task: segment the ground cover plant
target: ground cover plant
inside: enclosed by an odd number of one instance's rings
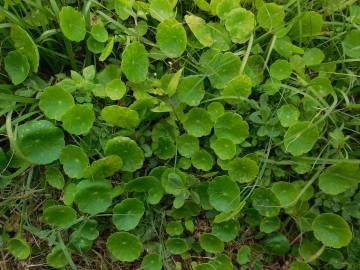
[[[360,6],[356,0],[164,0],[86,0],[2,0],[0,8],[0,172],[0,269],[137,269],[150,270],[173,269],[215,270],[250,269],[281,269],[300,270],[323,269],[360,269],[360,195],[358,185],[360,181],[360,120],[359,116]]]

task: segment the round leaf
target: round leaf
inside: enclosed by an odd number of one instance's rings
[[[290,77],[290,76],[292,72],[292,68],[289,62],[285,60],[281,59],[277,59],[270,67],[270,73],[271,77],[277,80],[284,80]]]
[[[146,79],[148,72],[149,64],[148,53],[145,48],[143,44],[135,42],[127,46],[124,51],[122,55],[122,59],[121,68],[124,73],[129,81],[136,83],[142,82]]]
[[[218,138],[229,139],[235,144],[239,144],[243,142],[249,135],[249,127],[246,121],[243,120],[241,116],[235,113],[230,112],[226,112],[221,116],[217,119],[214,126],[215,134]]]
[[[262,215],[266,217],[271,217],[276,216],[279,214],[280,210],[280,203],[278,199],[275,195],[270,189],[264,188],[258,188],[253,192],[252,197],[252,204],[255,209]]]
[[[88,167],[84,174],[87,178],[92,179],[103,179],[112,176],[117,172],[120,171],[123,165],[123,161],[122,160],[119,156],[115,155],[110,155],[98,160],[96,160],[92,163],[90,167]]]
[[[7,247],[12,255],[16,258],[20,260],[24,260],[30,256],[30,247],[28,243],[24,240],[20,238],[11,238],[7,243]]]
[[[144,270],[161,270],[163,266],[162,258],[159,254],[151,253],[153,254],[149,254],[144,257],[141,264],[141,268]]]
[[[59,14],[59,19],[60,27],[65,37],[72,41],[80,42],[81,41],[85,38],[86,32],[85,20],[80,12],[69,6],[63,6]]]
[[[92,104],[76,104],[65,111],[62,117],[63,126],[65,130],[72,134],[79,135],[88,133],[92,127],[95,120],[95,116]]]
[[[65,183],[64,178],[62,174],[58,168],[54,167],[47,167],[45,173],[46,180],[49,184],[51,186],[57,189],[61,189],[64,187]]]
[[[215,139],[210,141],[210,145],[211,147],[214,151],[217,156],[222,160],[227,160],[231,159],[235,156],[236,152],[236,146],[231,140],[222,138],[217,138]]]
[[[183,156],[189,158],[197,151],[199,150],[199,140],[195,137],[191,135],[185,134],[183,134],[177,138],[177,144],[178,152]]]
[[[201,149],[193,154],[191,158],[191,161],[194,167],[200,170],[207,171],[211,170],[212,166],[213,168],[214,161],[211,155],[205,150]]]
[[[360,30],[353,30],[348,32],[342,44],[343,46],[344,53],[348,56],[354,58],[359,58],[360,56]]]
[[[205,94],[205,92],[203,82],[204,78],[203,76],[195,75],[190,75],[192,76],[188,76],[181,79],[179,85],[178,85],[176,94],[179,100],[184,103],[190,106],[198,106],[203,98]]]
[[[253,181],[256,177],[259,171],[259,167],[255,161],[249,158],[245,157],[241,158],[236,158],[229,163],[228,172],[231,179],[238,182],[243,183],[247,183]]]
[[[239,222],[235,220],[231,220],[225,222],[213,224],[212,229],[212,234],[219,238],[222,241],[227,242],[235,240],[235,239],[238,235],[240,229]]]
[[[186,48],[187,40],[186,32],[182,24],[174,19],[168,19],[161,22],[157,27],[156,35],[156,39],[161,51],[167,56],[171,58],[178,57],[182,55]]]
[[[313,268],[311,266],[304,262],[292,262],[290,265],[290,266],[289,270],[312,270]]]
[[[143,246],[141,242],[135,235],[125,232],[117,232],[110,235],[107,241],[106,245],[111,254],[114,258],[123,262],[131,262],[139,258],[143,250]]]
[[[251,34],[254,30],[256,22],[255,21],[255,17],[253,13],[243,8],[239,7],[234,9],[228,13],[225,19],[225,26],[231,37],[231,40],[235,43],[243,44],[249,39]]]
[[[243,99],[245,99],[249,97],[251,93],[252,83],[250,78],[246,75],[239,75],[239,76],[229,82],[224,89],[222,93],[222,94],[226,99],[227,102],[231,104],[237,104],[241,103]]]
[[[144,213],[145,209],[143,203],[139,200],[135,198],[129,198],[122,201],[115,206],[113,210],[112,220],[118,230],[128,231],[134,229],[139,223]]]
[[[229,212],[235,208],[240,201],[240,190],[237,184],[233,181],[227,176],[216,176],[209,184],[208,189],[209,201],[212,206],[217,210],[223,212]]]
[[[137,111],[130,109],[127,107],[123,107],[115,105],[110,105],[112,106],[107,106],[101,111],[101,115],[104,120],[108,123],[115,126],[123,128],[132,129],[136,128],[139,124],[140,123],[140,119],[138,114]]]
[[[213,124],[209,113],[205,110],[201,108],[193,108],[186,114],[185,119],[183,122],[184,129],[186,130],[189,135],[191,135],[195,137],[200,137],[205,136],[210,134]]]
[[[74,223],[77,218],[77,214],[75,210],[72,208],[68,206],[59,205],[56,205],[52,206],[46,207],[43,214],[44,220],[46,223],[60,228],[66,228]]]
[[[293,105],[291,104],[285,104],[287,105],[282,105],[277,111],[277,116],[280,122],[283,127],[289,127],[297,122],[298,118],[299,118],[300,114],[299,110]]]
[[[88,165],[89,163],[88,157],[82,148],[74,145],[67,145],[62,149],[60,157],[60,162],[63,166],[64,172],[71,178],[82,178],[84,171]]]
[[[261,27],[270,32],[278,28],[283,25],[283,22],[285,17],[285,13],[283,7],[274,3],[263,3],[259,9],[258,12],[257,17],[257,21]]]
[[[119,100],[123,98],[126,92],[126,87],[124,83],[121,79],[114,79],[112,80],[106,84],[105,91],[107,96],[112,100]]]
[[[25,55],[24,55],[18,51],[10,51],[6,56],[4,60],[5,68],[6,71],[9,75],[11,80],[14,85],[17,85],[24,81],[27,77],[30,69],[30,66],[28,60]]]
[[[221,253],[224,249],[224,243],[218,238],[214,235],[206,233],[202,234],[201,234],[199,239],[201,248],[203,248],[206,252],[213,253],[218,254],[216,253]]]
[[[166,242],[166,247],[167,249],[171,254],[178,255],[185,253],[189,248],[188,244],[187,243],[184,239],[178,238],[169,238]]]
[[[185,20],[194,35],[203,46],[208,47],[212,45],[213,41],[213,40],[209,26],[206,24],[205,20],[200,17],[193,15],[185,15]]]

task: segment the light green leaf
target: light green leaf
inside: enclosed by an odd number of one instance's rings
[[[14,85],[17,85],[23,82],[27,77],[29,73],[30,67],[27,57],[21,53],[19,52],[21,51],[14,50],[16,51],[12,51],[7,54],[4,60],[5,68],[6,72],[9,74],[11,80]]]
[[[68,6],[63,6],[59,14],[59,19],[60,27],[65,37],[72,41],[80,42],[81,41],[85,38],[86,32],[85,20],[81,13],[72,7]]]
[[[123,128],[134,129],[140,124],[140,120],[137,111],[130,109],[127,107],[123,107],[115,105],[110,105],[112,106],[105,106],[101,112],[101,117],[108,123],[115,126]]]
[[[64,129],[70,133],[76,135],[80,135],[88,133],[91,129],[95,120],[95,115],[92,104],[76,104],[65,111],[61,119],[62,120]]]
[[[190,29],[201,44],[206,47],[210,47],[213,43],[213,40],[210,27],[206,24],[205,20],[200,17],[193,15],[185,15],[185,20],[188,25]]]
[[[118,232],[111,234],[107,240],[106,246],[114,258],[123,262],[131,262],[139,258],[143,250],[143,246],[141,242],[138,237],[132,234],[125,232]]]
[[[252,12],[240,7],[234,9],[228,13],[225,19],[225,26],[227,30],[230,33],[231,39],[234,43],[244,44],[250,37],[255,28],[255,17]]]
[[[127,46],[124,51],[122,55],[122,61],[121,68],[124,73],[129,81],[136,83],[142,82],[146,79],[148,72],[149,64],[148,53],[145,48],[141,43],[135,42]]]

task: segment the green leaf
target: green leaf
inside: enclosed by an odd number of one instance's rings
[[[108,39],[108,33],[102,22],[97,22],[96,24],[92,26],[91,31],[90,33],[93,38],[97,41],[102,43],[107,41]]]
[[[306,121],[299,121],[293,125],[289,128],[284,136],[284,144],[286,152],[290,153],[294,156],[299,156],[310,151],[313,147],[318,139],[319,135],[317,127],[310,122]]]
[[[168,193],[176,196],[182,194],[186,189],[187,179],[185,174],[180,171],[181,170],[170,168],[168,168],[162,173],[161,178],[161,183],[166,193]]]
[[[163,266],[162,258],[159,254],[153,253],[152,254],[148,254],[145,256],[144,257],[141,264],[141,268],[144,270],[161,270]]]
[[[77,214],[75,210],[72,208],[68,206],[59,205],[56,205],[52,206],[46,207],[43,213],[44,222],[53,226],[60,228],[66,228],[70,226],[75,222],[77,218]]]
[[[49,86],[44,89],[39,98],[39,107],[46,117],[50,119],[54,119],[60,121],[66,110],[75,105],[74,100],[72,95],[67,91],[58,86]]]
[[[169,238],[166,242],[166,247],[167,249],[171,254],[178,255],[185,253],[189,248],[188,244],[187,243],[184,239],[178,238]]]
[[[129,138],[120,136],[114,138],[107,141],[105,145],[105,153],[108,157],[108,155],[118,155],[122,159],[123,163],[122,171],[132,172],[142,168],[144,160],[144,154],[141,148],[137,144],[136,142]]]
[[[77,186],[74,200],[78,207],[80,211],[93,215],[106,211],[111,204],[112,200],[111,195],[112,186],[110,182],[104,180],[98,179],[94,179],[97,181],[91,180],[82,180]]]
[[[86,29],[85,22],[84,18],[81,13],[72,7],[68,6],[63,6],[59,14],[59,22],[61,30],[65,36],[67,38],[72,41],[78,42],[82,41],[85,37],[86,33]]]
[[[178,84],[176,95],[180,101],[190,106],[198,106],[203,98],[205,94],[204,85],[203,86],[204,77],[200,75],[190,75],[192,76],[188,76],[181,79],[179,85]]]
[[[99,61],[104,61],[109,57],[112,52],[114,44],[114,37],[110,38],[108,42],[102,51],[100,56],[99,57]]]
[[[207,110],[211,117],[212,121],[214,121],[215,122],[219,117],[223,115],[225,111],[224,106],[224,105],[219,102],[214,101],[216,102],[212,102],[207,106]]]
[[[124,51],[122,55],[122,59],[121,68],[128,80],[135,83],[139,83],[145,80],[147,76],[148,72],[149,64],[148,53],[145,48],[143,44],[135,42],[127,46]]]
[[[250,262],[251,249],[248,245],[242,245],[238,250],[236,258],[236,260],[240,265],[244,265]]]
[[[260,231],[268,234],[277,231],[280,227],[280,223],[281,223],[280,219],[276,216],[274,217],[266,217],[262,218],[260,225]]]
[[[157,26],[156,37],[157,44],[158,44],[160,49],[167,57],[174,58],[181,56],[186,49],[187,41],[186,31],[185,30],[181,23],[174,19],[168,19],[163,21]]]
[[[211,49],[204,52],[201,56],[199,62],[203,71],[208,77],[213,87],[219,89],[223,89],[228,83],[239,75],[241,64],[240,58],[233,53],[229,52],[222,53]]]
[[[360,30],[352,30],[347,33],[343,42],[342,43],[344,54],[352,58],[359,58],[360,56]]]
[[[217,211],[224,212],[229,212],[233,210],[237,205],[240,201],[240,190],[237,184],[233,181],[227,176],[217,176],[210,182],[207,190],[209,198],[209,202]]]
[[[137,111],[130,109],[127,107],[123,107],[115,105],[110,105],[112,106],[107,106],[102,109],[101,113],[101,117],[108,123],[114,126],[130,129],[135,129],[140,123],[140,119],[138,114]]]
[[[263,4],[262,4],[258,11],[257,17],[257,21],[261,27],[265,29],[267,31],[271,32],[277,29],[282,26],[284,22],[285,14],[283,7],[274,3],[265,3]]]
[[[48,164],[58,159],[62,150],[65,145],[64,139],[64,135],[61,129],[55,126],[50,122],[46,120],[34,120],[26,123],[18,127],[17,132],[17,143],[20,150],[27,160],[35,164]]]
[[[143,203],[139,200],[135,198],[128,198],[115,205],[113,211],[112,220],[116,227],[120,231],[128,231],[134,229],[139,223],[141,219],[144,214],[145,209]]]
[[[290,267],[289,270],[312,270],[313,268],[311,266],[304,262],[295,262],[297,261],[290,263]]]
[[[242,103],[243,99],[245,99],[249,97],[251,93],[252,83],[250,78],[246,75],[239,75],[239,76],[230,81],[225,87],[223,91],[222,92],[222,96],[226,97],[226,101],[231,104],[237,104]]]
[[[312,49],[305,50],[305,52],[303,56],[303,60],[306,66],[313,66],[321,64],[321,62],[325,59],[325,55],[324,54],[320,49],[316,48],[310,48]]]
[[[203,263],[196,265],[194,269],[195,270],[216,270],[216,268],[210,264],[208,263]]]
[[[213,224],[212,229],[212,234],[219,238],[221,241],[228,242],[235,240],[235,239],[238,235],[240,228],[239,222],[235,220],[229,220],[229,221],[218,223]]]
[[[170,236],[174,236],[181,235],[183,232],[183,228],[182,223],[175,221],[170,221],[166,226],[166,231]]]
[[[174,157],[176,153],[176,148],[173,142],[170,138],[166,137],[161,137],[152,143],[152,148],[153,152],[158,158],[166,160]]]
[[[116,172],[120,171],[123,165],[123,161],[122,160],[119,156],[115,155],[110,155],[98,160],[96,160],[92,163],[90,167],[88,167],[84,173],[85,177],[89,178],[90,179],[102,179],[107,178],[113,176]]]
[[[62,149],[60,157],[60,162],[63,166],[64,172],[71,178],[75,178],[79,179],[83,177],[85,169],[86,169],[89,163],[89,161],[88,157],[82,148],[74,145],[67,145]]]
[[[280,203],[278,199],[274,193],[270,189],[266,188],[258,188],[253,192],[252,197],[252,204],[255,209],[262,215],[266,217],[271,217],[276,216],[279,214],[280,210]]]
[[[281,59],[277,59],[270,67],[270,73],[271,77],[277,80],[284,80],[289,78],[292,72],[292,68],[289,62],[285,60]]]
[[[17,85],[23,82],[27,77],[29,73],[30,68],[29,63],[27,57],[18,51],[10,51],[6,56],[4,60],[5,68],[6,71],[9,75],[11,80],[14,85]]]
[[[143,250],[143,246],[140,240],[135,235],[125,232],[117,232],[112,234],[111,234],[107,240],[106,246],[109,251],[114,258],[123,262],[130,262],[134,261],[139,258]]]
[[[56,245],[47,256],[46,259],[47,263],[50,267],[57,268],[63,268],[68,265],[69,262],[64,253],[61,246],[60,245]]]
[[[313,36],[318,35],[321,33],[323,24],[323,20],[322,16],[318,13],[314,11],[306,11],[301,14],[301,17],[296,20],[289,34],[292,37],[299,39]]]
[[[46,180],[49,184],[51,186],[57,189],[61,189],[60,190],[64,187],[65,183],[64,177],[63,176],[59,169],[55,167],[47,167],[45,172],[45,176]]]
[[[180,135],[182,136],[177,137],[177,149],[180,154],[185,157],[190,158],[194,153],[200,149],[199,146],[199,139],[191,135],[185,134]]]
[[[151,0],[150,3],[149,10],[152,17],[159,21],[162,21],[174,17],[175,15],[173,10],[177,3],[177,0],[171,0],[167,1],[161,0]]]
[[[352,188],[356,188],[360,181],[359,175],[360,171],[358,165],[339,161],[339,163],[332,165],[322,172],[319,178],[319,187],[324,193],[332,195],[337,195],[346,191]]]
[[[192,154],[191,161],[194,167],[200,170],[207,171],[211,170],[212,166],[213,168],[214,162],[213,157],[205,150],[204,149],[200,149],[200,150]]]
[[[241,158],[237,157],[230,162],[228,168],[228,172],[231,179],[240,183],[248,183],[254,180],[258,174],[259,170],[257,163],[253,160],[247,157],[245,157]]]
[[[267,249],[271,254],[280,255],[286,254],[289,250],[290,249],[290,245],[288,240],[285,235],[282,234],[277,232],[271,235],[266,239],[264,244]]]
[[[209,113],[205,110],[201,108],[192,108],[186,115],[184,120],[183,121],[183,126],[189,135],[191,135],[195,137],[200,137],[205,136],[210,134],[213,126],[213,122],[212,121]]]
[[[211,140],[210,141],[210,145],[213,150],[218,157],[223,160],[227,160],[231,159],[235,156],[236,152],[236,146],[231,140],[223,138],[216,138]]]
[[[19,26],[14,24],[11,28],[10,35],[15,47],[19,52],[24,54],[27,58],[30,65],[31,70],[36,73],[38,71],[39,61],[40,58],[39,55],[38,47],[37,46],[29,34],[23,29]]]
[[[11,238],[7,243],[7,248],[8,248],[10,253],[17,259],[22,260],[24,260],[30,256],[30,252],[31,252],[29,244],[23,239],[19,238]]]
[[[240,0],[221,0],[216,6],[216,13],[218,17],[222,20],[226,19],[226,18],[231,10],[232,10],[239,7],[240,3]]]
[[[312,228],[314,233],[315,238],[322,242],[326,246],[334,248],[341,248],[347,246],[350,242],[352,238],[352,233],[348,224],[341,216],[331,213],[324,213],[324,214],[317,215],[312,224]]]
[[[193,15],[185,15],[185,20],[189,27],[191,31],[192,31],[194,35],[201,44],[206,47],[210,47],[213,43],[213,40],[211,32],[209,27],[206,23],[205,20],[200,17]]]
[[[230,112],[226,112],[216,120],[214,127],[215,135],[220,138],[231,140],[235,144],[239,144],[243,142],[249,135],[249,127],[246,121],[243,120],[241,116],[235,113]]]
[[[228,32],[230,33],[231,39],[234,43],[244,44],[250,37],[255,28],[255,17],[253,13],[243,8],[239,7],[234,9],[228,13],[225,19],[225,26]]]
[[[64,129],[70,133],[76,135],[80,135],[87,134],[91,129],[95,120],[95,114],[93,110],[93,104],[75,104],[75,105],[67,109],[64,113],[61,119]]]
[[[107,83],[105,88],[106,96],[107,96],[112,100],[119,100],[123,98],[126,93],[126,87],[124,83],[121,79],[114,79]]]
[[[222,24],[213,22],[210,22],[206,25],[210,28],[213,41],[211,48],[216,50],[225,51],[229,50],[231,43],[230,35]]]
[[[296,123],[297,122],[300,115],[300,113],[299,111],[294,105],[290,104],[285,104],[287,105],[282,105],[277,111],[277,116],[279,120],[281,125],[284,127],[289,127]]]
[[[296,203],[297,198],[299,194],[299,190],[295,184],[281,181],[276,181],[278,182],[273,183],[271,187],[271,189],[280,202],[281,207],[287,207],[291,206]]]
[[[200,235],[199,239],[201,248],[202,248],[207,252],[217,254],[223,252],[224,248],[224,243],[218,238],[214,235],[206,233],[204,233]]]
[[[126,20],[133,13],[132,8],[135,2],[135,0],[117,0],[113,3],[115,4],[115,9],[116,13],[121,19],[122,20]]]

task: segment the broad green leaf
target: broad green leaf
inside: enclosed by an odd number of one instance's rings
[[[230,34],[231,40],[235,43],[243,44],[249,39],[251,35],[255,28],[255,17],[253,13],[241,7],[239,7],[234,9],[228,13],[225,19],[225,26],[227,30]]]
[[[108,39],[108,33],[105,27],[102,22],[97,22],[96,24],[92,26],[91,31],[90,33],[95,40],[102,43],[107,41]]]
[[[47,264],[51,267],[59,269],[59,268],[63,268],[68,265],[69,262],[64,253],[61,246],[60,245],[56,245],[50,252],[47,256],[46,259]]]
[[[281,207],[288,207],[293,205],[296,201],[299,194],[299,190],[295,184],[281,181],[276,181],[278,182],[273,183],[271,187],[271,189],[280,202]]]
[[[65,130],[72,134],[78,135],[82,135],[88,133],[91,129],[95,120],[95,114],[93,110],[93,104],[75,104],[75,105],[67,109],[64,113],[61,119],[63,126]]]
[[[200,17],[193,15],[185,15],[185,20],[193,34],[203,46],[208,47],[209,47],[213,44],[213,40],[210,28],[206,23],[205,20]]]
[[[91,36],[89,36],[86,41],[87,49],[88,47],[89,51],[95,54],[98,54],[103,52],[105,48],[105,43],[99,42],[96,40]]]
[[[197,169],[205,171],[209,171],[213,167],[214,163],[213,157],[207,151],[203,149],[200,149],[200,150],[192,154],[191,161],[194,167]]]
[[[39,107],[46,117],[50,119],[54,119],[60,121],[66,110],[73,106],[75,104],[72,95],[60,87],[58,86],[49,86],[44,89],[39,98]]]
[[[181,235],[183,232],[183,227],[181,222],[174,221],[170,221],[166,226],[166,231],[169,235],[173,237],[174,236]]]
[[[173,10],[176,5],[178,0],[166,0],[168,1],[160,0],[151,0],[149,1],[150,3],[149,10],[152,17],[161,22],[162,21],[168,19],[173,18],[175,15]]]
[[[116,14],[122,19],[120,20],[125,20],[133,13],[132,8],[135,2],[135,0],[117,0],[114,2]]]
[[[216,255],[215,259],[209,261],[210,264],[215,267],[215,270],[232,270],[234,269],[234,265],[233,267],[231,260],[228,256],[224,254],[221,254],[217,256]]]
[[[183,121],[183,126],[189,135],[191,135],[195,137],[200,137],[204,136],[209,135],[212,129],[213,125],[210,115],[207,111],[201,108],[192,108],[186,115],[184,120]]]
[[[162,258],[159,254],[153,253],[149,254],[147,254],[143,259],[141,264],[141,268],[144,270],[161,270],[163,266]]]
[[[194,268],[194,270],[216,270],[216,268],[210,264],[208,263],[203,263],[196,265]]]
[[[247,157],[240,158],[238,157],[234,159],[229,163],[228,172],[231,179],[240,183],[247,183],[253,181],[256,177],[259,171],[259,167],[255,161]]]
[[[289,62],[285,60],[279,59],[278,58],[270,67],[270,76],[275,79],[278,80],[284,80],[289,78],[292,72],[292,68]]]
[[[191,135],[185,134],[183,134],[177,138],[177,149],[178,151],[182,156],[190,158],[195,152],[199,150],[199,140],[195,137]]]
[[[187,41],[186,31],[185,30],[181,23],[174,19],[168,19],[161,22],[157,27],[156,36],[157,44],[159,45],[160,49],[167,57],[174,58],[181,56],[186,49]]]
[[[342,41],[343,48],[345,55],[346,55],[352,58],[359,58],[360,56],[360,30],[352,30],[347,33],[343,42]]]
[[[223,252],[224,248],[224,243],[218,238],[214,235],[212,234],[204,233],[200,235],[199,240],[201,248],[202,248],[207,252],[217,254]]]
[[[229,220],[229,221],[218,223],[213,224],[212,229],[212,234],[219,238],[221,241],[228,242],[235,240],[235,239],[238,235],[240,228],[239,222],[235,220]]]
[[[315,48],[310,48],[312,49],[305,50],[305,52],[303,56],[303,60],[306,66],[313,66],[321,64],[321,63],[325,58],[325,56],[321,49]]]
[[[214,101],[216,102],[212,102],[207,106],[207,110],[210,115],[212,120],[215,122],[219,117],[223,115],[225,111],[224,106],[222,103],[218,102]]]
[[[240,5],[240,0],[220,0],[216,7],[216,13],[218,17],[222,20],[226,19],[226,18],[230,11],[231,11],[234,9],[239,7]]]
[[[289,128],[286,133],[284,137],[284,142],[285,150],[294,156],[299,156],[310,151],[315,144],[319,136],[318,128],[310,122],[306,121],[302,121],[296,123]]]
[[[106,211],[111,204],[112,200],[111,195],[112,186],[110,182],[104,180],[98,179],[94,180],[83,180],[77,184],[75,196],[74,200],[78,207],[80,211],[93,215]]]
[[[241,61],[239,57],[234,54],[230,52],[221,53],[211,49],[206,51],[201,55],[200,60],[201,70],[208,76],[212,86],[218,89],[222,89],[232,80],[238,76],[240,71]]]
[[[162,173],[161,178],[161,183],[166,193],[171,194],[177,196],[183,193],[186,189],[187,180],[187,176],[182,172],[180,170],[171,168],[168,168]]]
[[[60,157],[60,162],[63,166],[64,172],[71,178],[82,178],[84,171],[88,165],[89,161],[88,157],[82,148],[74,145],[67,145],[62,149]]]
[[[190,106],[198,106],[203,98],[205,94],[204,85],[203,86],[204,77],[199,75],[190,75],[192,76],[188,76],[181,79],[177,89],[176,95],[180,101]]]
[[[139,200],[135,198],[128,198],[115,205],[113,211],[112,220],[116,227],[120,231],[128,231],[134,229],[139,223],[141,219],[144,214],[145,210],[143,203]]]
[[[159,138],[151,144],[153,152],[158,158],[166,160],[174,157],[176,153],[176,147],[172,140],[170,138],[166,137],[161,137]]]
[[[122,59],[121,68],[128,80],[135,83],[139,83],[145,80],[147,76],[148,72],[149,64],[148,53],[145,48],[143,44],[135,42],[127,46],[124,51],[122,55]]]
[[[117,232],[110,235],[107,240],[106,245],[107,248],[110,252],[113,257],[118,260],[124,262],[131,262],[139,258],[143,250],[143,245],[136,235],[125,232]]]
[[[7,243],[7,247],[9,251],[15,258],[20,260],[24,260],[30,256],[30,254],[31,250],[29,244],[23,239],[18,237],[16,238],[11,238]]]
[[[53,187],[60,190],[64,187],[65,183],[64,177],[63,176],[59,169],[55,167],[47,167],[45,171],[45,177],[48,184]]]
[[[227,160],[231,159],[235,156],[236,152],[236,146],[231,140],[224,138],[216,138],[211,140],[210,141],[210,145],[213,150],[218,157],[223,160]]]
[[[229,212],[233,210],[237,205],[240,201],[240,190],[237,184],[233,181],[227,176],[217,176],[210,182],[207,190],[209,197],[209,201],[212,206],[217,210],[221,212]]]
[[[262,218],[260,225],[260,231],[268,234],[278,230],[280,227],[280,223],[281,223],[280,219],[276,216],[274,217],[266,217]]]
[[[313,36],[318,35],[321,33],[323,24],[323,19],[321,15],[315,11],[307,11],[302,13],[300,18],[297,18],[289,34],[292,37],[299,39]]]
[[[299,111],[294,105],[290,104],[285,104],[287,105],[282,105],[277,111],[277,116],[279,120],[281,125],[284,127],[289,127],[297,122],[300,115],[300,113]]]
[[[277,29],[282,26],[284,22],[285,14],[283,7],[275,3],[263,3],[257,13],[257,21],[261,27],[270,32],[271,32]]]
[[[322,172],[319,178],[319,187],[324,193],[332,195],[337,195],[346,191],[352,188],[356,188],[360,180],[359,174],[360,172],[358,164],[352,164],[344,162],[339,161],[339,163],[332,165]]]
[[[109,57],[113,50],[114,42],[114,37],[110,38],[108,42],[102,51],[100,56],[99,57],[99,61],[104,61]]]
[[[235,144],[239,144],[243,142],[249,135],[249,127],[246,121],[243,120],[241,116],[235,113],[230,112],[226,112],[220,117],[216,121],[214,127],[215,135],[219,138],[227,139],[231,140]]]
[[[29,73],[30,68],[28,60],[26,56],[24,55],[19,51],[15,50],[16,51],[12,51],[7,54],[4,60],[5,68],[6,72],[9,74],[11,80],[14,85],[17,85],[23,82],[27,77]]]
[[[115,105],[110,105],[112,106],[107,106],[102,109],[101,113],[101,117],[108,123],[114,126],[130,129],[135,129],[140,123],[140,121],[138,113],[134,110],[130,109],[127,107],[123,107]]]
[[[123,98],[126,93],[126,87],[124,83],[121,79],[114,79],[106,84],[105,91],[107,96],[112,100],[119,100]]]
[[[209,22],[207,25],[211,32],[212,37],[213,41],[211,48],[216,50],[225,51],[229,50],[231,43],[230,35],[222,24],[213,22]]]
[[[178,238],[169,238],[166,242],[166,247],[167,249],[171,254],[178,255],[185,253],[189,248],[188,244],[184,239]]]
[[[313,268],[308,264],[304,262],[299,262],[295,261],[290,264],[290,266],[289,270],[312,270]]]
[[[43,213],[44,222],[53,226],[60,228],[66,228],[73,224],[77,218],[77,214],[75,210],[72,208],[68,206],[59,205],[56,205],[52,206],[46,207]]]
[[[37,164],[48,164],[58,159],[62,150],[65,145],[64,139],[64,135],[61,129],[55,126],[50,122],[46,120],[32,120],[18,127],[17,132],[17,144],[21,152],[25,157],[28,160],[32,163]]]
[[[123,163],[122,171],[132,172],[137,170],[141,168],[143,164],[144,160],[144,154],[142,150],[135,141],[127,137],[123,137],[119,136],[114,138],[107,141],[104,148],[106,155],[118,155],[122,159]]]
[[[264,244],[267,249],[269,252],[270,253],[276,255],[281,255],[285,254],[289,251],[290,247],[289,241],[288,240],[286,236],[280,233],[277,232],[272,234],[265,240]]]
[[[85,22],[84,18],[81,13],[72,7],[68,6],[64,6],[61,10],[59,16],[59,22],[61,30],[65,36],[67,38],[72,41],[78,42],[82,41],[85,37],[86,33],[86,29]]]
[[[123,165],[123,161],[122,160],[119,156],[115,155],[110,155],[100,159],[96,160],[92,163],[90,167],[88,167],[84,173],[84,176],[90,179],[102,179],[107,178],[113,176],[116,172],[120,171]]]
[[[239,76],[230,81],[225,87],[222,92],[222,96],[224,96],[225,97],[227,102],[231,104],[237,104],[242,103],[243,99],[247,99],[250,95],[251,93],[252,83],[250,78],[246,75],[239,75]]]
[[[34,41],[28,33],[18,25],[14,25],[11,27],[10,36],[16,49],[20,52],[24,54],[27,58],[30,65],[31,70],[36,73],[38,71],[39,61],[40,58],[38,48]]]
[[[276,196],[273,192],[273,191],[267,188],[258,188],[253,192],[252,197],[252,204],[255,209],[262,215],[266,217],[271,217],[276,216],[279,214],[280,210],[280,202]]]
[[[247,245],[242,245],[238,250],[236,257],[236,261],[241,265],[244,265],[250,262],[251,248]]]
[[[315,238],[322,242],[326,246],[334,248],[340,248],[344,247],[348,245],[352,239],[352,233],[348,224],[341,216],[331,213],[325,213],[317,216],[314,220],[312,224],[312,228],[314,233]]]

